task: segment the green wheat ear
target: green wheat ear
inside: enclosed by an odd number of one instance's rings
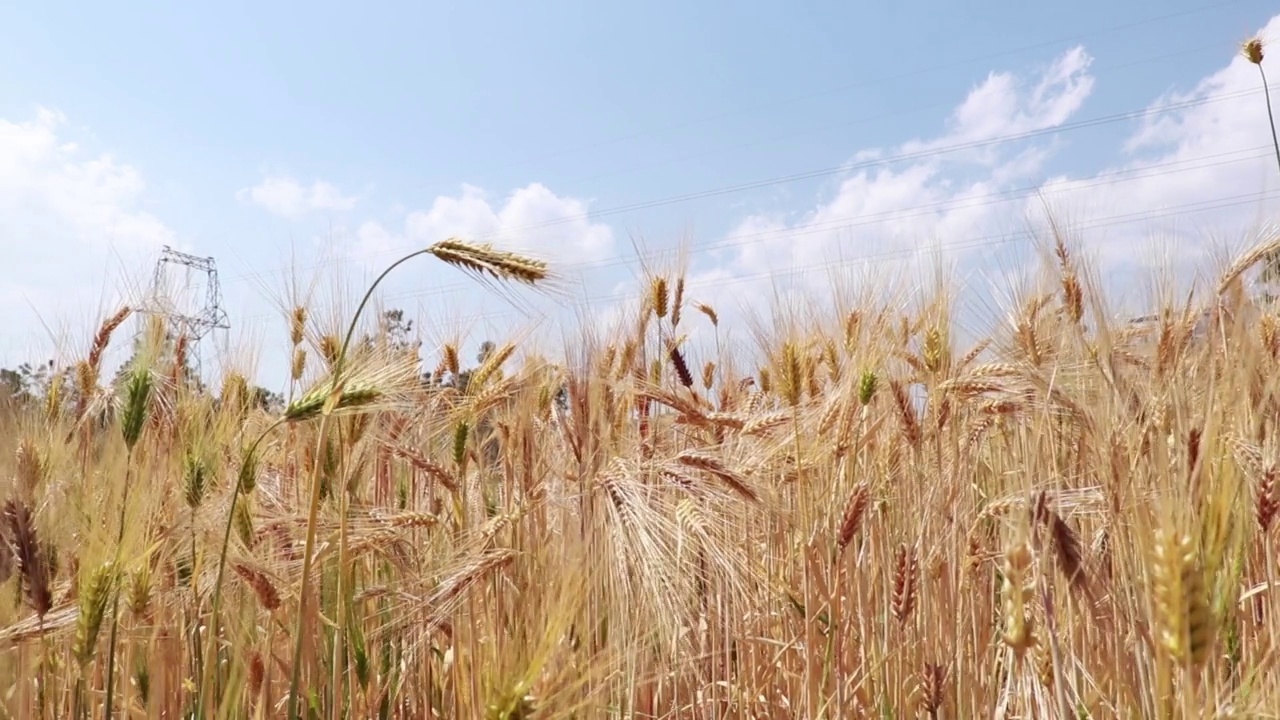
[[[138,364],[129,373],[125,390],[125,397],[121,423],[121,432],[127,448],[131,451],[139,440],[146,421],[148,403],[153,386],[153,381],[149,369]]]
[[[112,588],[116,581],[115,563],[107,562],[93,570],[80,595],[79,607],[73,651],[74,656],[82,670],[87,667],[94,657],[97,641]]]
[[[866,405],[870,403],[874,396],[878,386],[878,376],[874,371],[866,370],[860,376],[858,387],[858,395],[859,401],[862,405]]]
[[[183,478],[185,499],[189,507],[194,510],[199,508],[203,503],[209,488],[208,481],[208,470],[203,460],[193,452],[188,450],[184,457],[184,474]]]
[[[455,429],[452,451],[455,464],[462,467],[466,458],[466,447],[469,431],[469,424],[465,421],[460,421]]]
[[[312,419],[322,414],[334,391],[331,383],[325,383],[312,390],[285,409],[284,418],[290,422],[300,422]],[[335,413],[354,410],[373,404],[384,397],[384,393],[378,388],[371,386],[359,386],[354,384],[343,390],[333,409]]]
[[[252,493],[256,486],[258,464],[256,447],[245,454],[238,475],[238,483],[241,493],[246,494]]]

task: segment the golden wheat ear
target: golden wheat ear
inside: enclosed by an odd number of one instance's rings
[[[1237,258],[1223,273],[1217,288],[1217,293],[1221,295],[1225,294],[1239,277],[1260,262],[1280,252],[1280,233],[1267,238],[1257,243]]]
[[[1205,662],[1215,641],[1215,628],[1201,560],[1196,544],[1190,535],[1162,529],[1156,534],[1151,566],[1156,615],[1161,643],[1174,661],[1188,667],[1198,667]]]
[[[454,238],[438,242],[429,248],[428,252],[448,264],[483,278],[511,282],[518,282],[533,286],[552,278],[546,262],[510,252],[496,250],[488,244],[471,243]]]
[[[1242,43],[1241,50],[1241,54],[1251,63],[1255,65],[1261,65],[1264,58],[1264,45],[1260,37],[1253,37]]]
[[[545,297],[559,299],[566,297],[568,289],[562,277],[551,271],[547,262],[527,255],[496,249],[486,243],[474,243],[450,237],[427,248],[425,252],[471,276],[489,290],[515,306],[521,307],[523,303],[510,288],[513,284],[524,286]]]

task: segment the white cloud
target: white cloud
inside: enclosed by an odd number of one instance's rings
[[[1013,150],[997,145],[967,153],[935,152],[946,148],[1059,126],[1083,105],[1095,82],[1088,72],[1090,57],[1079,47],[1059,56],[1031,85],[1009,73],[993,73],[974,89],[950,116],[947,130],[936,138],[912,140],[890,150],[876,148],[859,151],[858,158],[911,157],[915,160],[864,169],[841,181],[833,196],[805,214],[799,222],[789,225],[750,216],[731,233],[729,242],[743,245],[737,261],[742,270],[758,271],[778,266],[780,257],[792,265],[806,266],[822,263],[833,249],[854,247],[853,256],[909,251],[937,238],[943,242],[973,235],[999,207],[982,202],[990,196],[1037,175],[1050,155],[1048,144],[1020,144]]]
[[[256,204],[277,215],[290,219],[295,219],[313,211],[349,211],[357,205],[359,197],[345,195],[333,184],[317,179],[308,187],[287,175],[268,175],[256,186],[242,189],[236,193],[237,199]]]
[[[102,249],[110,244],[148,248],[174,241],[170,229],[140,207],[145,185],[138,171],[106,154],[81,160],[76,143],[59,141],[58,132],[66,118],[56,110],[40,109],[34,119],[19,123],[0,118],[0,197],[2,237],[7,253],[22,253],[59,248],[65,252],[73,244]]]
[[[365,223],[359,230],[356,254],[364,256],[384,253],[396,247],[420,246],[451,237],[492,242],[505,248],[530,252],[539,255],[573,258],[573,264],[588,263],[608,258],[614,247],[613,232],[607,224],[591,222],[587,216],[587,203],[580,199],[558,196],[542,184],[534,183],[513,192],[500,204],[493,203],[482,189],[466,184],[459,195],[436,197],[427,209],[410,211],[406,216],[401,230],[394,232],[376,223]]]
[[[906,153],[930,152],[971,143],[979,143],[1006,136],[1037,132],[1062,125],[1081,108],[1093,90],[1095,79],[1088,71],[1093,59],[1082,47],[1075,47],[1055,59],[1029,88],[1010,72],[991,73],[983,83],[971,91],[966,98],[953,112],[948,121],[949,130],[940,137],[926,141],[919,140],[905,143],[899,152]],[[990,149],[972,151],[975,156],[994,163],[999,154]]]
[[[67,121],[59,111],[41,108],[28,120],[0,119],[0,245],[5,261],[0,268],[0,296],[14,312],[0,348],[0,361],[8,363],[32,359],[27,353],[30,343],[48,343],[36,312],[56,329],[66,320],[98,311],[102,284],[114,287],[118,278],[112,276],[111,267],[133,269],[165,244],[179,246],[172,230],[145,209],[146,186],[139,171],[107,154],[86,155],[77,143],[64,137]]]
[[[1081,223],[1095,225],[1109,237],[1092,243],[1104,261],[1113,265],[1138,260],[1129,244],[1141,242],[1145,251],[1149,236],[1158,234],[1157,249],[1185,267],[1198,263],[1204,250],[1221,241],[1244,242],[1256,228],[1275,219],[1280,202],[1276,194],[1280,179],[1258,68],[1237,54],[1221,69],[1200,80],[1188,91],[1166,93],[1148,107],[1152,111],[1125,140],[1121,160],[1091,176],[1049,178],[1041,189],[1056,205],[1071,209]],[[1275,16],[1262,31],[1263,37],[1276,37],[1280,30],[1280,16]],[[1280,72],[1274,51],[1263,61],[1272,78]]]
[[[794,220],[754,214],[743,219],[722,241],[732,252],[725,263],[702,274],[715,277],[693,291],[753,299],[768,297],[768,285],[795,280],[799,288],[825,288],[840,260],[864,259],[880,270],[919,269],[936,245],[952,259],[979,262],[994,275],[993,252],[1026,247],[1025,230],[1044,219],[1044,202],[1080,231],[1075,235],[1103,269],[1140,266],[1153,246],[1186,271],[1216,242],[1239,238],[1262,222],[1272,220],[1280,206],[1277,169],[1258,70],[1242,58],[1224,59],[1225,67],[1183,91],[1160,96],[1150,108],[1166,110],[1137,125],[1114,164],[1095,172],[1069,177],[1045,177],[1046,163],[1074,138],[1051,132],[962,152],[938,152],[957,145],[1057,128],[1069,122],[1081,110],[1097,82],[1090,72],[1091,57],[1081,47],[1062,54],[1040,72],[1027,77],[998,71],[974,88],[950,115],[945,130],[936,137],[913,140],[891,149],[866,148],[853,157],[866,168],[843,178],[833,193]],[[911,159],[867,169],[865,162],[905,155]],[[1265,63],[1271,77],[1280,77],[1280,66],[1273,51]],[[1263,37],[1280,37],[1279,15],[1263,31]],[[855,262],[850,267],[866,270],[868,264]]]

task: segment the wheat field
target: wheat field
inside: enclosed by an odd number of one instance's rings
[[[1001,326],[975,345],[957,345],[952,297],[929,291],[908,311],[897,301],[838,307],[759,335],[765,362],[753,367],[728,352],[698,358],[678,342],[694,325],[719,332],[717,309],[689,299],[682,274],[650,275],[646,300],[610,334],[587,328],[559,361],[502,342],[466,373],[452,344],[420,358],[379,336],[356,342],[355,325],[323,328],[307,306],[290,311],[293,382],[282,410],[251,403],[251,379],[228,373],[214,395],[183,379],[183,345],[153,321],[135,357],[114,382],[102,377],[101,359],[130,308],[105,319],[86,356],[39,401],[9,402],[0,421],[0,707],[11,718],[981,718],[1277,717],[1280,684],[1275,662],[1280,386],[1280,314],[1247,291],[1280,237],[1262,237],[1185,299],[1136,324],[1112,311],[1090,267],[1062,237],[1052,241],[1039,291],[1024,293]],[[452,239],[405,260],[444,263],[489,283],[533,292],[554,279],[554,265]]]

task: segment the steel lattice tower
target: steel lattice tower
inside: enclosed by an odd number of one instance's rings
[[[174,250],[168,246],[164,246],[154,268],[151,287],[138,310],[139,314],[163,317],[175,336],[186,336],[188,345],[188,356],[197,375],[201,373],[200,352],[201,341],[215,329],[230,329],[229,320],[221,305],[221,291],[214,257],[200,257]],[[185,308],[175,296],[172,286],[173,275],[181,273],[186,276],[186,287],[190,288],[192,275],[204,275],[204,298],[190,298]]]

